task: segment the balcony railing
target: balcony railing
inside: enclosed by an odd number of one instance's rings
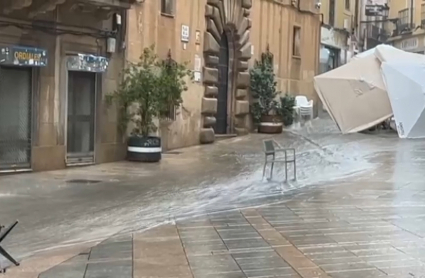
[[[378,41],[380,42],[384,42],[388,39],[390,35],[385,29],[375,25],[371,25],[367,26],[367,37]]]
[[[414,23],[398,23],[395,32],[399,35],[405,33],[412,32],[412,30],[414,30],[416,26]]]
[[[84,3],[95,5],[97,6],[117,8],[130,9],[132,4],[136,1],[134,0],[78,0],[79,2]]]

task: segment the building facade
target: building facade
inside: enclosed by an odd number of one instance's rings
[[[320,3],[320,12],[322,17],[323,25],[321,28],[321,43],[320,72],[322,73],[333,69],[341,65],[346,63],[349,58],[353,55],[353,50],[350,46],[350,44],[355,26],[356,4],[357,0],[322,0]]]
[[[388,26],[387,30],[391,35],[387,42],[398,48],[407,51],[421,54],[425,54],[425,2],[421,0],[409,0],[407,1],[389,1],[388,5],[389,7],[389,17],[391,20],[392,24]]]
[[[313,78],[318,72],[321,19],[315,0],[175,0],[15,0],[0,2],[0,172],[33,171],[53,170],[73,166],[124,160],[126,152],[125,136],[119,133],[116,109],[105,105],[105,96],[116,89],[127,60],[136,61],[144,49],[154,44],[158,55],[165,58],[170,51],[174,60],[189,62],[196,79],[189,83],[189,90],[183,93],[183,104],[170,112],[169,118],[158,123],[164,150],[214,142],[218,136],[244,135],[252,130],[250,114],[249,69],[267,48],[274,54],[274,66],[281,94],[304,95],[318,103],[313,86]]]
[[[359,0],[360,4],[358,28],[359,45],[362,51],[373,48],[378,45],[383,43],[390,44],[397,48],[410,52],[425,54],[425,2],[421,0],[408,0],[404,1],[386,0]]]
[[[155,44],[158,55],[164,57],[171,51],[172,57],[180,62],[187,61],[195,74],[195,81],[189,85],[189,90],[183,94],[183,104],[174,111],[169,120],[160,123],[160,132],[164,149],[172,149],[193,145],[211,143],[221,136],[238,135],[246,134],[251,131],[249,82],[250,83],[249,69],[268,47],[274,55],[274,65],[279,87],[283,94],[305,95],[317,103],[318,99],[313,87],[313,77],[317,73],[320,38],[320,17],[315,0],[181,0],[163,0],[161,1],[145,1],[133,7],[129,12],[128,59],[135,60],[139,57],[143,48]]]
[[[116,115],[105,108],[103,99],[105,94],[114,89],[119,81],[119,73],[125,62],[125,53],[121,48],[125,26],[121,22],[126,16],[126,10],[131,7],[130,1],[100,0],[14,0],[0,2],[0,172],[61,169],[68,166],[97,163],[119,160],[123,158],[125,149],[122,137],[117,132]]]

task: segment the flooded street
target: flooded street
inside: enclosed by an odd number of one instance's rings
[[[5,224],[11,223],[16,219],[20,220],[18,227],[5,241],[5,247],[21,260],[38,252],[89,241],[104,239],[116,233],[142,231],[164,223],[212,212],[277,203],[292,195],[304,194],[319,186],[331,186],[339,182],[350,184],[359,184],[372,183],[392,184],[394,190],[386,193],[386,198],[392,198],[393,202],[407,204],[422,196],[423,189],[420,181],[425,178],[425,146],[423,140],[402,140],[392,133],[341,135],[329,119],[323,119],[298,129],[292,129],[276,136],[254,134],[218,142],[213,145],[196,146],[165,154],[161,164],[138,164],[122,162],[50,172],[0,176],[0,223]],[[284,166],[276,165],[273,181],[262,181],[262,168],[264,160],[262,140],[273,137],[282,147],[296,148],[297,154],[298,181],[284,184]],[[398,194],[396,189],[415,185],[419,195]]]

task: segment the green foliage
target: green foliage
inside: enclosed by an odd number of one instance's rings
[[[294,119],[294,115],[295,97],[287,94],[285,96],[280,98],[280,103],[278,111],[277,109],[278,116],[279,114],[282,118],[283,122],[285,126],[289,126],[292,125]]]
[[[255,100],[251,107],[251,113],[255,122],[259,122],[262,115],[269,115],[278,110],[279,104],[276,100],[277,95],[281,92],[276,90],[277,83],[275,80],[275,76],[273,68],[273,54],[267,49],[266,53],[262,53],[260,61],[256,61],[254,67],[250,70],[251,82],[251,87],[250,87],[254,100]]]
[[[106,101],[109,106],[113,103],[117,105],[119,121],[119,128],[121,132],[125,132],[129,123],[132,122],[135,126],[131,133],[135,135],[147,136],[158,129],[153,120],[160,117],[174,105],[179,106],[182,102],[181,94],[188,89],[185,80],[186,76],[192,78],[192,72],[186,68],[186,63],[182,64],[178,63],[171,59],[170,52],[167,59],[163,60],[159,59],[154,50],[154,45],[149,48],[145,48],[143,53],[138,63],[133,63],[129,62],[127,67],[122,71],[123,79],[114,93],[107,96]]]

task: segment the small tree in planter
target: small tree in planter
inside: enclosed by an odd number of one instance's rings
[[[119,124],[119,128],[122,133],[126,134],[128,127],[132,127],[127,143],[128,147],[127,152],[127,159],[132,161],[153,162],[157,162],[161,160],[162,147],[160,138],[152,135],[158,128],[155,123],[155,119],[160,119],[164,114],[171,107],[180,105],[182,101],[181,94],[188,89],[185,80],[186,77],[191,77],[191,72],[186,68],[186,64],[180,64],[171,59],[171,53],[166,60],[161,60],[154,52],[154,46],[145,49],[138,63],[133,63],[129,62],[127,67],[123,72],[123,79],[118,88],[114,93],[107,96],[106,100],[108,104],[116,103],[118,110]]]
[[[285,126],[289,126],[293,124],[294,119],[294,115],[295,97],[287,94],[285,96],[280,98],[280,106],[278,110],[277,111],[279,115],[282,119],[283,123]]]
[[[279,107],[279,103],[275,100],[279,93],[276,89],[277,83],[275,80],[275,76],[273,68],[273,55],[268,48],[266,52],[261,54],[261,61],[256,61],[254,67],[250,70],[251,80],[251,90],[254,102],[251,106],[251,111],[254,123],[258,124],[258,133],[282,133],[282,123],[280,118],[277,114]]]

